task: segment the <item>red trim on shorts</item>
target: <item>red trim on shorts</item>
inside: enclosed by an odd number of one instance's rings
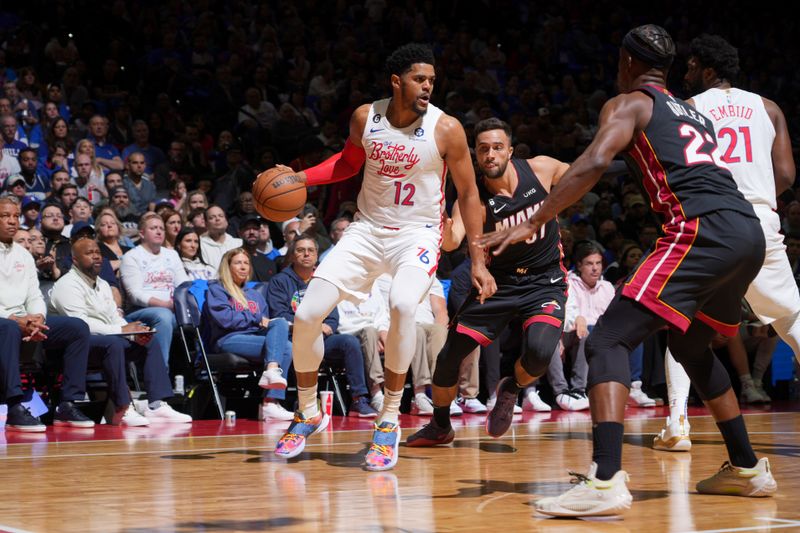
[[[623,287],[622,295],[642,304],[655,314],[661,317],[674,327],[682,332],[686,331],[691,323],[691,319],[665,302],[660,299],[661,294],[673,274],[678,268],[688,254],[695,240],[699,230],[699,217],[686,222],[681,222],[676,226],[665,228],[667,234],[657,240],[653,250],[634,273]]]
[[[466,335],[470,337],[484,347],[489,346],[493,341],[481,333],[477,331],[467,327],[459,323],[456,326],[456,332]]]
[[[735,336],[739,328],[739,324],[728,324],[717,320],[700,311],[696,311],[695,318],[701,321],[719,333],[727,337],[731,337]]]
[[[528,328],[531,324],[536,323],[544,323],[559,328],[562,326],[562,321],[555,317],[548,315],[534,315],[525,321],[522,327],[523,331]]]
[[[401,229],[397,227],[383,226],[381,227],[384,229],[399,231]]]

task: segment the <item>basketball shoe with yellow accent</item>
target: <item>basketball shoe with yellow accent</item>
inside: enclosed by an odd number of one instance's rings
[[[329,425],[329,417],[321,409],[318,415],[308,419],[299,411],[295,412],[294,418],[286,432],[279,440],[276,445],[274,453],[278,456],[287,459],[292,458],[300,454],[304,450],[307,438],[312,435],[322,431]]]
[[[767,458],[761,458],[753,468],[736,467],[726,461],[715,475],[697,483],[696,488],[699,493],[706,494],[732,495],[750,497],[769,497],[777,490],[777,484],[771,473],[771,469]]]
[[[692,446],[691,440],[689,436],[690,428],[690,424],[684,415],[680,415],[678,421],[673,421],[667,416],[666,425],[659,434],[655,436],[653,444],[653,449],[657,450],[679,452],[690,451]]]
[[[574,487],[560,496],[539,499],[535,504],[536,511],[542,514],[561,517],[606,516],[618,515],[630,509],[632,501],[632,497],[626,485],[628,474],[622,470],[618,471],[610,480],[604,481],[596,478],[597,467],[596,463],[592,463],[588,473],[584,475],[572,472]]]
[[[366,469],[373,471],[378,471],[389,470],[397,464],[401,431],[399,424],[395,424],[391,422],[385,421],[374,425],[374,429],[372,443],[365,457]]]

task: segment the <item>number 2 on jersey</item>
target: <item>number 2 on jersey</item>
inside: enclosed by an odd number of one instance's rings
[[[394,181],[395,188],[394,203],[395,205],[410,206],[414,205],[413,197],[415,193],[415,186],[411,183],[403,183],[399,181]],[[404,198],[403,196],[403,192],[405,192]]]
[[[702,133],[692,126],[688,124],[682,124],[679,128],[680,137],[690,139],[684,149],[684,154],[687,165],[704,164],[714,164],[719,167],[726,168],[724,163],[720,159],[715,139],[707,132]],[[710,154],[701,150],[709,143],[712,147]]]
[[[721,142],[725,138],[729,138],[729,143],[723,154],[722,159],[725,163],[738,163],[742,160],[740,156],[734,156],[733,153],[736,148],[739,141],[739,135],[737,135],[737,131],[729,127],[721,129],[718,133],[718,137]],[[747,126],[739,126],[738,131],[741,136],[745,151],[745,161],[749,163],[753,162],[752,147],[750,133],[750,128]]]

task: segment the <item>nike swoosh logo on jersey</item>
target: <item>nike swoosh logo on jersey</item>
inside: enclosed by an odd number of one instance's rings
[[[564,278],[558,277],[556,278],[551,278],[550,280],[551,284],[557,283],[558,282],[562,280]]]
[[[498,207],[493,208],[493,213],[496,214],[498,213],[505,208],[507,204],[502,204]]]
[[[377,132],[382,131],[385,129],[383,128],[370,128],[370,133],[374,133]]]

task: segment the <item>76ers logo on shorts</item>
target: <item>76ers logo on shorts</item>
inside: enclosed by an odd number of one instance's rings
[[[291,299],[291,307],[293,312],[296,312],[299,305],[304,297],[305,289],[300,289],[302,290],[295,291]]]
[[[379,114],[375,114],[373,117],[372,121],[375,123],[376,123],[380,122],[381,118],[381,115]]]
[[[431,259],[429,255],[429,250],[426,250],[428,249],[422,247],[418,247],[418,251],[417,256],[422,263],[426,265],[430,265]]]

